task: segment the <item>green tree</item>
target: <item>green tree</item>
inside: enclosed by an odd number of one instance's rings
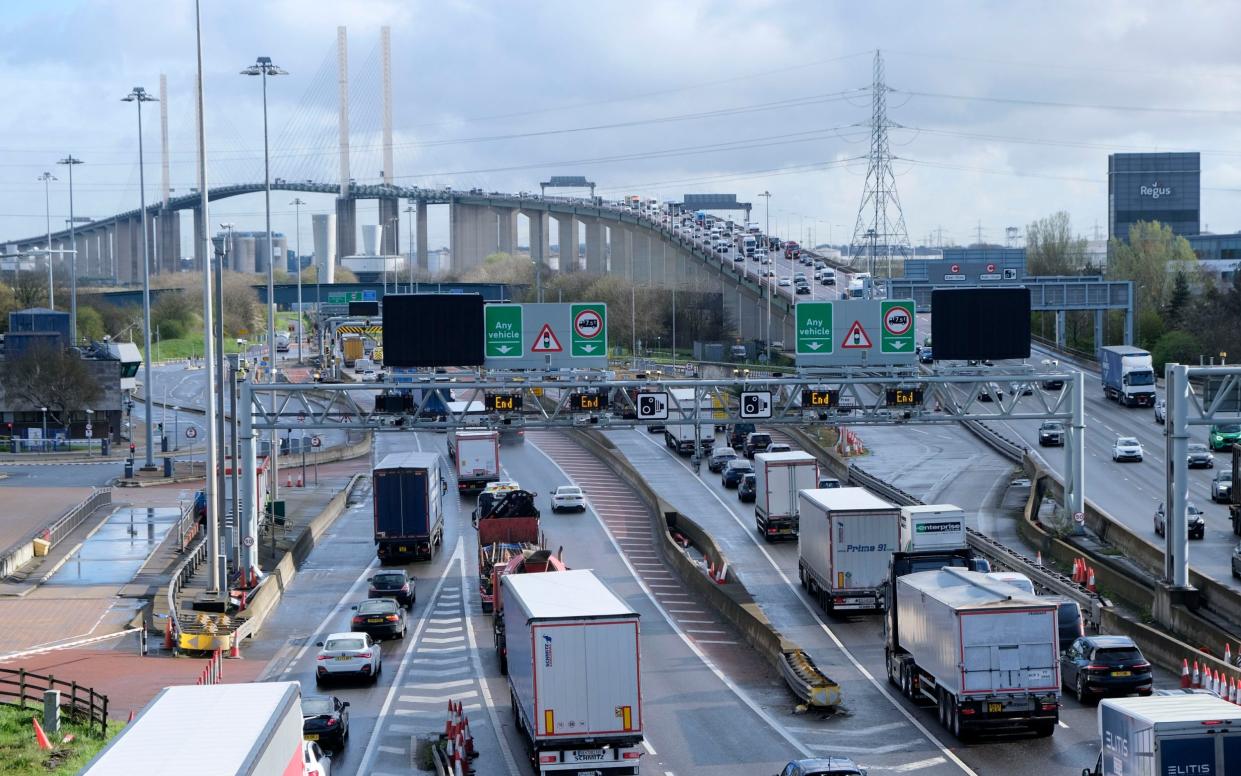
[[[37,344],[18,357],[7,360],[5,369],[0,372],[0,380],[11,408],[15,400],[31,408],[47,407],[51,419],[58,425],[65,425],[70,414],[87,408],[102,395],[102,389],[80,358],[70,354],[63,349]]]
[[[227,337],[251,337],[255,331],[259,330],[258,325],[261,309],[256,291],[252,286],[250,276],[230,272],[226,272],[222,280],[222,297],[221,304],[224,332]]]
[[[1169,328],[1176,329],[1181,328],[1181,323],[1190,304],[1191,296],[1187,273],[1181,269],[1176,272],[1172,288],[1164,308],[1163,318]]]
[[[1151,351],[1153,361],[1156,374],[1162,374],[1166,363],[1172,362],[1179,363],[1197,363],[1199,356],[1203,354],[1202,344],[1194,335],[1184,331],[1175,330],[1164,334],[1155,344]]]
[[[4,284],[0,284],[0,332],[7,332],[9,321],[9,313],[21,309],[19,305],[15,294],[13,290],[10,286]]]
[[[79,338],[91,341],[100,341],[106,333],[102,317],[96,309],[90,306],[79,305],[77,321],[77,331]]]
[[[182,337],[193,328],[198,319],[196,307],[201,302],[187,291],[164,291],[151,306],[151,324],[153,328],[158,328],[161,339],[174,339]]]
[[[34,307],[46,306],[48,302],[48,287],[46,274],[42,272],[24,270],[17,273],[17,277],[12,287],[19,309],[26,309]]]
[[[1080,273],[1086,262],[1086,240],[1074,237],[1069,214],[1063,210],[1035,221],[1027,226],[1026,244],[1027,272],[1033,275],[1070,275]]]
[[[1138,222],[1130,227],[1128,240],[1124,242],[1114,239],[1110,243],[1107,275],[1110,279],[1134,281],[1137,310],[1163,310],[1169,286],[1168,261],[1196,262],[1196,256],[1186,240],[1172,232],[1171,228],[1158,222]]]
[[[1137,318],[1137,337],[1140,346],[1148,350],[1152,350],[1157,342],[1167,331],[1169,327],[1158,311],[1151,309],[1144,309],[1139,312]]]

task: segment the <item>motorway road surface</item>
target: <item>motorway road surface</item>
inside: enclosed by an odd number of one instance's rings
[[[917,772],[938,773],[1020,774],[1073,773],[1093,763],[1098,749],[1095,707],[1083,707],[1070,694],[1062,698],[1061,725],[1050,740],[1019,733],[963,745],[938,726],[935,710],[917,707],[897,695],[887,683],[884,665],[881,620],[875,615],[832,617],[822,613],[797,584],[797,543],[767,544],[757,536],[752,505],[739,503],[734,491],[722,488],[718,476],[703,468],[700,478],[656,436],[639,430],[609,432],[609,437],[663,497],[702,524],[719,543],[747,587],[779,630],[808,650],[824,671],[841,684],[848,714],[827,724],[840,726],[830,748],[870,765],[899,769],[879,757],[904,758],[906,764],[918,763]],[[911,451],[899,438],[885,439],[879,429],[866,428],[863,432],[875,451],[896,450],[886,461],[880,451],[861,463],[878,475],[900,469],[908,474],[902,485],[925,499],[957,504],[1000,537],[1012,533],[1013,509],[1022,502],[1025,490],[1006,491],[1014,469],[971,440],[957,440],[946,434],[915,443],[924,449]],[[1176,678],[1158,671],[1156,683],[1171,687]],[[883,429],[896,438],[907,430]],[[952,476],[941,476],[945,467],[952,471]]]

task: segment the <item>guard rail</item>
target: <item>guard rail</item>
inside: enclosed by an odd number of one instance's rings
[[[177,598],[181,589],[198,568],[207,558],[207,535],[203,534],[185,550],[185,555],[174,570],[168,588],[166,602],[171,633],[174,644],[179,644],[182,633],[182,627],[178,616],[179,608]]]

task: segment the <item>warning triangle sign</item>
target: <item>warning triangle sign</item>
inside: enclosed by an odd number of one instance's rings
[[[861,349],[871,349],[873,346],[869,337],[859,321],[855,320],[848,330],[845,338],[842,343],[842,347],[846,348]]]
[[[531,352],[540,353],[562,352],[562,346],[549,324],[545,323],[539,332],[530,348]]]

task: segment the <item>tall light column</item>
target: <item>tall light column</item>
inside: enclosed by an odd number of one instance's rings
[[[771,308],[772,286],[771,279],[767,277],[766,292],[766,359],[769,367],[771,363]],[[757,196],[765,198],[765,217],[766,223],[764,237],[770,237],[770,199],[771,195],[769,191],[765,191]],[[773,257],[771,261],[773,267],[776,261]]]
[[[150,471],[155,470],[152,420],[153,414],[153,398],[151,371],[151,360],[150,271],[147,220],[148,216],[145,205],[145,189],[142,120],[141,106],[143,102],[159,101],[147,93],[143,87],[137,86],[121,100],[137,103],[139,152],[141,227],[142,233],[144,344],[144,358],[145,428],[145,437],[146,449],[143,470]]]
[[[414,279],[414,222],[416,210],[411,200],[406,209],[408,228],[407,251],[409,289],[409,293],[413,293]]]
[[[295,243],[297,278],[297,299],[298,307],[297,326],[298,348],[298,365],[303,364],[302,342],[303,338],[303,320],[302,273],[300,242],[300,207],[308,203],[297,197],[292,203],[295,207],[296,230]]]
[[[269,361],[268,382],[274,384],[276,380],[276,374],[274,276],[274,255],[271,225],[271,198],[269,154],[267,98],[267,76],[285,75],[287,72],[273,64],[270,57],[258,57],[255,64],[241,71],[241,74],[249,76],[261,76],[262,84],[264,155],[265,211],[267,237],[268,273],[267,305],[268,311],[268,347]],[[277,501],[279,473],[279,442],[277,432],[273,429],[269,434],[272,458],[272,500]]]
[[[76,222],[74,210],[73,187],[73,167],[84,162],[70,154],[63,159],[58,160],[57,164],[66,165],[68,169],[69,181],[69,220],[71,248],[70,263],[71,268],[70,275],[71,294],[70,301],[70,336],[71,344],[77,346],[77,302],[76,285],[77,263],[76,234]]]
[[[46,258],[48,270],[49,292],[49,309],[54,310],[53,271],[53,259],[51,239],[50,202],[50,193],[49,186],[51,181],[59,179],[46,170],[36,179],[43,181],[45,185],[46,248]]]

